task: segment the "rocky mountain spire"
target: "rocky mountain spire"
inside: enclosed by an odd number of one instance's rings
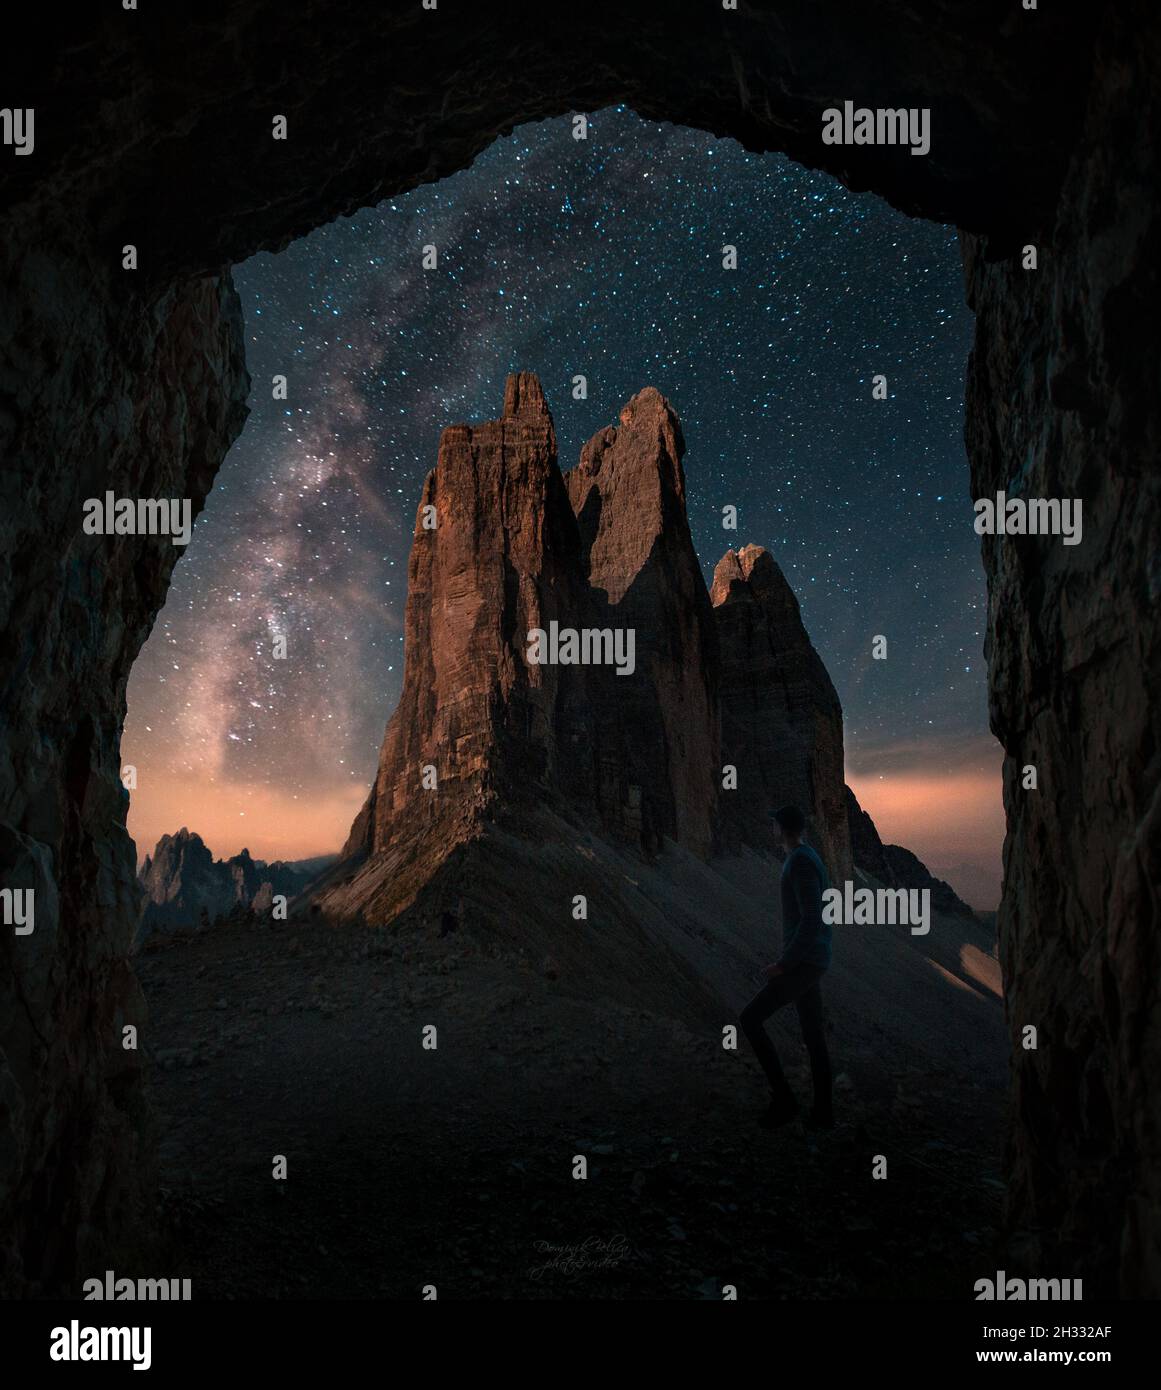
[[[850,835],[846,815],[841,704],[829,676],[802,623],[798,602],[778,565],[764,548],[749,544],[737,552],[729,549],[716,566],[711,592],[721,651],[721,717],[723,762],[737,767],[738,790],[722,793],[721,806],[726,844],[767,848],[771,845],[770,812],[785,803],[798,803],[809,815],[814,842],[836,879],[850,877],[851,867]]]
[[[623,828],[638,825],[647,847],[657,849],[666,835],[705,855],[715,846],[716,793],[720,771],[717,702],[717,641],[712,612],[686,518],[683,432],[669,401],[651,386],[635,395],[620,412],[619,426],[602,429],[584,446],[579,465],[564,477],[578,522],[583,564],[601,626],[623,626],[635,632],[636,668],[632,676],[599,683],[606,697],[598,709],[602,757],[599,773],[599,799],[607,820]]]
[[[474,426],[454,425],[442,431],[436,468],[426,478],[417,514],[408,571],[402,694],[385,735],[376,782],[343,850],[344,858],[386,851],[400,841],[426,837],[463,837],[498,795],[518,801],[557,776],[559,721],[578,703],[565,688],[578,683],[573,668],[529,665],[524,658],[527,632],[557,619],[571,622],[584,607],[576,527],[557,465],[554,425],[536,375],[521,372],[508,377],[502,419]]]
[[[505,420],[519,418],[531,425],[545,425],[551,430],[553,426],[552,418],[538,377],[535,373],[521,372],[509,374],[506,382],[503,415]],[[555,437],[552,448],[555,454]]]
[[[841,713],[833,688],[798,618],[797,604],[772,560],[754,546],[722,560],[711,605],[687,523],[682,430],[670,403],[652,387],[642,390],[584,446],[577,468],[559,473],[553,419],[535,374],[509,375],[500,420],[443,430],[436,467],[424,482],[409,563],[403,687],[383,743],[377,776],[338,863],[315,896],[324,911],[388,921],[430,883],[452,851],[503,817],[518,825],[520,808],[541,807],[654,855],[670,840],[705,858],[720,848],[719,809],[728,811],[732,844],[770,844],[766,813],[777,802],[796,798],[816,810],[836,872],[850,864],[843,791]],[[632,661],[533,659],[530,634],[551,630],[631,640]],[[737,763],[744,791],[721,792],[722,762]]]

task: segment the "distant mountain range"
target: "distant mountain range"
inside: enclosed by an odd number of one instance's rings
[[[199,835],[183,827],[176,834],[163,836],[143,865],[139,877],[144,896],[138,932],[139,940],[155,932],[187,929],[207,925],[238,910],[270,913],[275,895],[295,896],[335,858],[330,855],[300,861],[267,863],[252,858],[247,849],[228,859],[216,860]]]

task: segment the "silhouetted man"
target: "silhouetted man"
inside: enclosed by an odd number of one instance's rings
[[[797,806],[785,806],[773,814],[787,853],[780,877],[783,926],[783,953],[779,962],[766,968],[769,981],[741,1014],[740,1024],[767,1076],[772,1094],[770,1105],[759,1121],[765,1127],[778,1127],[796,1118],[798,1109],[763,1023],[777,1010],[793,1001],[797,1008],[804,1041],[810,1057],[815,1104],[806,1121],[811,1128],[828,1128],[832,1125],[831,1070],[824,1034],[820,982],[831,961],[831,927],[823,921],[822,894],[830,884],[826,868],[814,849],[802,841],[806,818]]]

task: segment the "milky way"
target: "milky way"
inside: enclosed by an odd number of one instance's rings
[[[305,855],[338,847],[373,775],[382,732],[400,690],[407,558],[416,503],[445,425],[497,417],[508,370],[536,370],[555,416],[562,466],[647,383],[670,398],[683,424],[691,531],[707,577],[725,548],[753,541],[770,549],[789,579],[845,707],[848,773],[871,811],[946,869],[961,861],[997,876],[1000,833],[998,752],[988,736],[982,643],[987,605],[962,438],[963,376],[971,335],[954,229],[908,219],[871,195],[852,195],[830,177],[704,134],[606,110],[591,117],[587,141],[574,141],[569,118],[522,127],[459,174],[320,229],[277,255],[260,254],[236,269],[253,383],[249,423],[224,464],[131,682],[123,758],[139,768],[129,823],[143,855],[160,833],[188,823],[220,854]],[[888,660],[872,661],[872,638],[888,636]],[[738,532],[721,529],[726,504],[738,507]],[[272,398],[274,375],[288,377],[288,399]],[[738,269],[723,270],[724,245],[737,246]],[[874,375],[886,375],[888,399],[872,399]],[[572,398],[575,375],[587,377],[588,399]],[[437,247],[438,267],[423,269],[422,247]],[[276,637],[286,637],[287,660],[271,659]]]

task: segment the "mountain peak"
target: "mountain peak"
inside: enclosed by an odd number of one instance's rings
[[[268,906],[272,893],[292,896],[300,891],[312,873],[294,864],[269,865],[254,859],[246,847],[230,859],[216,860],[200,836],[184,827],[174,835],[163,835],[151,856],[146,856],[139,877],[144,897],[138,931],[139,940],[156,930],[165,931],[197,927],[204,913],[210,920],[239,908],[256,910],[255,897],[264,886],[270,892],[259,902]]]
[[[579,464],[563,476],[576,517],[591,585],[605,591],[610,602],[619,603],[651,561],[659,559],[654,548],[660,540],[675,567],[696,571],[697,583],[690,582],[690,601],[702,602],[705,592],[687,524],[683,462],[685,444],[678,418],[668,400],[656,389],[648,386],[633,396],[619,411],[619,426],[608,426],[597,432],[583,447]]]
[[[505,419],[518,418],[535,423],[553,423],[542,387],[537,374],[529,372],[517,372],[507,375],[503,413]]]
[[[792,595],[790,587],[776,562],[766,549],[754,544],[748,544],[736,551],[728,549],[715,566],[711,592],[711,601],[715,607],[737,595],[731,595],[732,586],[736,584],[748,585],[755,593],[766,593],[775,588],[784,589]]]
[[[561,814],[653,856],[669,841],[705,859],[719,848],[722,815],[731,817],[732,842],[769,847],[768,809],[792,798],[814,808],[823,847],[840,873],[850,861],[843,802],[841,709],[779,568],[761,547],[748,546],[724,559],[724,597],[734,577],[737,600],[712,608],[686,517],[682,427],[670,402],[652,385],[639,390],[584,447],[576,468],[560,473],[551,416],[537,375],[521,371],[508,376],[501,420],[446,428],[422,500],[435,505],[440,525],[417,530],[409,562],[403,688],[383,742],[378,773],[335,869],[313,898],[328,915],[390,921],[436,881],[453,850],[531,807]],[[632,660],[529,660],[529,634],[551,630],[633,645]],[[722,763],[736,764],[744,790],[721,793]]]
[[[598,431],[583,447],[579,464],[566,475],[576,510],[576,492],[604,472],[601,489],[634,489],[641,503],[654,495],[660,503],[675,500],[683,513],[685,505],[685,483],[681,460],[685,452],[685,444],[678,417],[668,399],[654,387],[647,386],[633,396],[619,411],[618,426],[608,426]],[[619,476],[615,479],[609,475],[614,468]],[[656,519],[659,525],[662,519],[660,511]]]
[[[797,599],[777,563],[763,547],[751,544],[726,551],[715,568],[710,596],[722,654],[722,753],[724,761],[738,767],[740,796],[723,802],[725,835],[729,844],[769,845],[770,827],[755,811],[795,802],[808,812],[811,837],[837,879],[848,875],[851,863],[850,836],[844,797],[842,712],[837,692],[802,623]]]

